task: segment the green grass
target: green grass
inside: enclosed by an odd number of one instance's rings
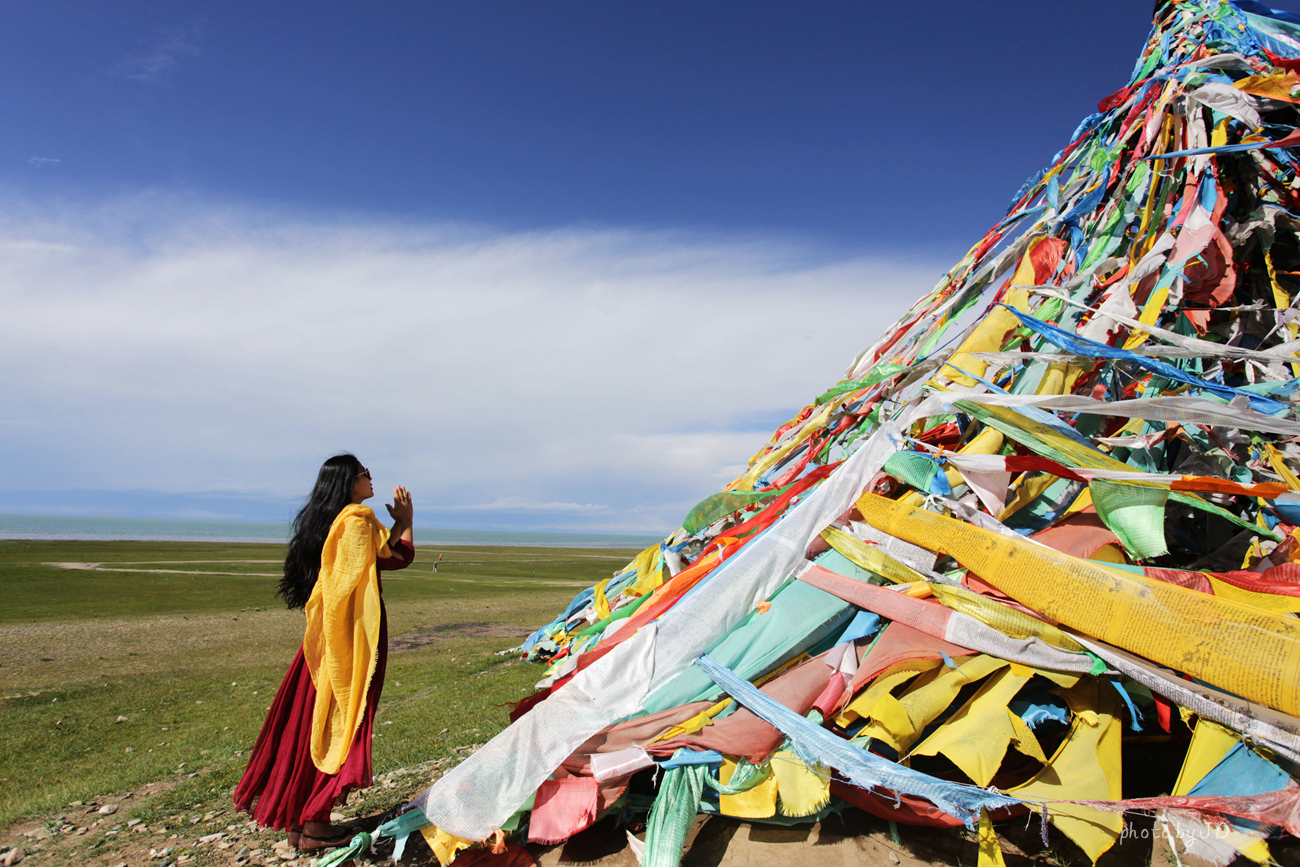
[[[201,613],[280,605],[274,593],[286,546],[276,544],[42,541],[0,541],[0,587],[6,602],[0,609],[0,623],[54,619]],[[385,577],[386,598],[391,602],[447,596],[491,595],[545,589],[537,583],[572,583],[575,590],[611,575],[638,552],[627,550],[457,547],[422,549],[413,566]],[[61,569],[51,563],[98,563],[100,570]],[[445,555],[437,573],[432,570],[437,552]]]
[[[274,597],[275,577],[65,570],[41,564],[52,562],[90,562],[123,569],[179,568],[199,572],[274,572],[277,565],[247,563],[282,556],[283,546],[192,543],[102,542],[0,542],[0,690],[0,827],[74,802],[133,791],[148,783],[166,782],[172,789],[134,809],[151,824],[161,815],[226,803],[301,634],[301,613],[284,611]],[[576,549],[448,548],[435,576],[428,550],[421,548],[414,567],[384,578],[392,636],[419,637],[412,648],[392,651],[377,723],[374,751],[376,775],[462,753],[505,727],[509,705],[531,691],[543,668],[495,652],[518,644],[521,636],[555,615],[580,588],[611,574],[637,552]]]

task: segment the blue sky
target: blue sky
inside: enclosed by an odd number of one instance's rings
[[[377,489],[400,482],[413,489],[422,526],[665,532],[699,499],[726,484],[773,428],[842,374],[844,366],[1004,213],[1012,193],[1065,143],[1080,119],[1126,80],[1150,28],[1147,0],[1032,3],[545,2],[459,3],[146,2],[123,4],[46,1],[2,4],[0,188],[0,294],[6,310],[0,359],[10,373],[0,432],[15,463],[0,482],[0,511],[281,519],[289,516],[323,456],[350,447],[376,470]]]
[[[1124,81],[1147,33],[1150,3],[1142,0],[1043,3],[527,2],[478,3],[162,2],[123,4],[47,1],[0,8],[6,34],[3,179],[21,191],[77,197],[146,186],[329,211],[339,209],[419,220],[469,220],[504,229],[594,225],[792,232],[856,250],[866,245],[956,251],[985,229],[1024,178],[1052,155],[1098,98]],[[31,156],[61,161],[34,168]]]

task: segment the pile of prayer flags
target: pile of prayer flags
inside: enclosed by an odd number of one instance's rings
[[[897,823],[977,831],[980,867],[1001,863],[997,825],[1032,812],[1095,862],[1117,842],[1133,815],[1150,814],[1181,852],[1221,866],[1240,856],[1267,864],[1270,838],[1300,833],[1300,422],[1295,403],[1300,374],[1300,19],[1245,0],[1164,2],[1129,82],[1099,102],[1054,161],[1017,191],[1006,214],[906,314],[853,360],[844,377],[775,431],[736,480],[689,511],[680,528],[609,579],[586,590],[520,649],[550,667],[509,728],[411,803],[411,813],[381,832],[402,836],[420,825],[443,861],[496,832],[553,844],[608,816],[645,821],[645,839],[631,838],[642,864],[677,865],[689,827],[699,813],[790,825],[857,808]]]

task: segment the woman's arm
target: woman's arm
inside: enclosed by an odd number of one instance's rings
[[[389,543],[390,547],[394,546],[399,540],[406,543],[406,546],[413,546],[413,506],[411,496],[404,487],[396,486],[393,492],[393,503],[385,505],[394,522],[393,526],[390,532]]]

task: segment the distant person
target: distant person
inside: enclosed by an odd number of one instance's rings
[[[308,501],[296,518],[278,592],[290,608],[305,608],[305,637],[274,699],[233,799],[238,808],[250,813],[261,825],[286,830],[289,843],[303,852],[343,846],[358,829],[330,824],[331,808],[344,803],[350,791],[372,785],[371,744],[374,719],[384,680],[387,650],[387,624],[379,572],[407,567],[414,557],[411,496],[404,487],[395,487],[388,511],[394,522],[388,531],[362,503],[374,495],[370,472],[352,454],[339,454],[324,462]]]

